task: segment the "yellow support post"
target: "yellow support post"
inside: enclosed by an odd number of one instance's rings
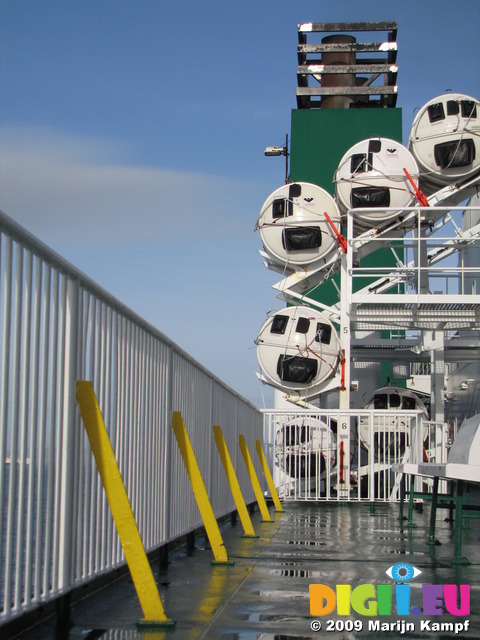
[[[273,522],[270,515],[267,505],[262,492],[254,466],[250,455],[248,449],[244,435],[239,435],[239,444],[250,479],[262,516],[264,522]]]
[[[77,381],[76,398],[110,508],[125,555],[130,572],[140,603],[144,617],[138,624],[142,626],[174,626],[174,622],[166,617],[159,593],[131,507],[109,437],[92,384],[88,381]]]
[[[241,490],[227,447],[220,425],[213,427],[215,441],[232,493],[237,509],[240,518],[244,529],[244,537],[257,537],[254,530]]]
[[[257,439],[256,444],[257,453],[266,479],[270,492],[272,498],[277,512],[283,512],[283,508],[281,503],[273,481],[263,449],[261,441]]]
[[[226,550],[203,480],[191,443],[180,412],[173,412],[172,419],[172,426],[191,484],[214,556],[215,560],[215,564],[234,564],[233,562],[229,562]]]

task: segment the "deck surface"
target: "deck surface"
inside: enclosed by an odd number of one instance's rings
[[[53,620],[23,633],[18,638],[32,640],[51,640],[55,638],[117,640],[196,640],[205,639],[234,640],[304,640],[308,638],[450,638],[462,636],[471,640],[480,636],[480,521],[471,519],[470,530],[465,531],[462,553],[473,564],[463,567],[453,567],[453,525],[445,521],[448,511],[438,510],[436,537],[440,545],[426,546],[430,509],[426,505],[422,512],[415,511],[416,528],[410,529],[398,520],[398,505],[379,504],[372,516],[368,505],[356,504],[341,506],[334,504],[286,503],[283,514],[272,514],[273,523],[262,523],[257,509],[252,520],[259,539],[244,539],[240,523],[223,527],[222,534],[232,566],[214,566],[212,553],[203,537],[197,538],[195,550],[189,555],[182,549],[170,554],[168,570],[161,572],[154,569],[167,616],[177,622],[173,629],[139,630],[136,623],[142,616],[133,585],[128,579],[124,579],[76,605],[72,612],[74,627],[65,635],[56,636]],[[458,582],[471,585],[471,614],[466,618],[445,614],[438,616],[398,616],[393,603],[394,612],[390,617],[338,616],[336,611],[322,619],[310,616],[309,584],[323,583],[333,587],[337,584],[393,583],[385,572],[399,561],[414,566],[422,572],[412,583],[412,606],[421,606],[421,583],[450,584]],[[387,633],[369,629],[369,619],[395,623],[401,621],[414,623],[414,630],[403,633],[401,627]],[[439,632],[421,628],[422,621],[464,623],[468,618],[469,630]],[[328,621],[361,620],[363,631],[327,632]],[[310,624],[315,620],[322,622],[322,630],[313,632]]]

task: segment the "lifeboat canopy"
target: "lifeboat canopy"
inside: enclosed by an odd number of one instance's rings
[[[406,169],[416,185],[418,184],[419,170],[416,162],[411,153],[399,142],[386,138],[370,138],[357,143],[348,150],[341,160],[335,174],[336,198],[342,213],[346,214],[349,209],[358,209],[367,208],[371,211],[359,211],[355,214],[354,221],[355,226],[367,229],[385,225],[397,217],[400,210],[412,205],[415,195],[404,169]],[[386,211],[382,210],[389,207],[399,208]]]
[[[412,411],[421,411],[425,419],[429,420],[429,414],[426,406],[418,394],[410,390],[392,386],[387,386],[377,390],[366,399],[363,408],[369,410],[375,410],[379,412]],[[374,417],[374,430],[373,439],[375,451],[388,450],[394,455],[404,451],[409,444],[410,425],[408,419],[396,417],[394,413]],[[361,416],[359,421],[358,430],[359,438],[366,449],[370,449],[370,433],[369,418]]]
[[[340,359],[340,345],[337,332],[328,318],[318,311],[302,306],[292,306],[277,312],[268,318],[261,328],[256,342],[258,362],[268,382],[288,393],[298,392],[301,397],[310,397],[319,392],[326,381],[335,375]]]
[[[318,185],[302,182],[284,185],[273,192],[263,204],[257,224],[265,251],[272,262],[283,267],[295,268],[309,265],[318,266],[328,263],[338,249],[338,245],[335,232],[325,215],[325,211],[339,233],[341,231],[341,220],[338,208],[332,196]]]
[[[474,98],[460,93],[450,93],[434,98],[421,108],[414,119],[409,136],[409,148],[418,162],[421,174],[420,179],[421,188],[426,194],[430,194],[450,184],[472,178],[480,171],[480,102]]]

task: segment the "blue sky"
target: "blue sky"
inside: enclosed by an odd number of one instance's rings
[[[264,158],[265,145],[281,145],[290,129],[291,110],[295,108],[297,23],[310,22],[398,20],[399,107],[403,109],[405,143],[415,109],[449,89],[479,97],[480,65],[478,43],[480,1],[378,0],[324,2],[304,0],[185,1],[135,0],[0,0],[0,208],[180,345],[205,366],[257,405],[270,404],[271,392],[260,385],[254,373],[258,368],[253,341],[270,308],[282,308],[271,287],[279,278],[264,268],[259,254],[260,238],[252,231],[263,201],[284,181],[284,158]]]

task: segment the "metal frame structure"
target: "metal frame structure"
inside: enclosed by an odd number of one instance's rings
[[[480,328],[480,296],[474,283],[479,268],[465,265],[463,254],[465,248],[480,248],[480,224],[464,231],[455,223],[452,207],[434,207],[437,221],[432,224],[430,207],[417,207],[414,213],[415,224],[411,233],[401,239],[383,234],[379,241],[389,243],[393,251],[400,244],[404,261],[397,261],[397,267],[366,269],[357,265],[356,252],[362,245],[363,239],[355,237],[353,221],[354,212],[350,211],[348,221],[349,249],[345,257],[344,271],[346,311],[351,330],[371,331],[384,330],[395,332],[405,331],[404,339],[356,343],[349,342],[353,358],[371,360],[374,350],[376,359],[392,358],[392,347],[395,351],[395,360],[412,362],[429,361],[431,365],[433,418],[443,421],[446,383],[445,374],[445,362],[463,361],[467,349],[470,360],[479,359],[480,345],[475,334]],[[373,281],[354,292],[353,284],[356,278],[370,277]],[[479,211],[478,207],[460,206],[458,212]],[[452,261],[452,256],[458,258],[456,263]]]
[[[355,228],[355,218],[359,210],[349,210],[347,217],[347,252],[340,249],[330,264],[309,272],[307,268],[298,269],[273,286],[285,301],[295,304],[307,304],[320,310],[338,325],[344,359],[343,384],[340,393],[340,408],[350,409],[350,363],[352,358],[358,361],[391,360],[394,349],[396,360],[414,362],[430,362],[436,396],[433,403],[435,420],[443,421],[444,379],[445,361],[452,363],[480,357],[480,344],[465,333],[480,330],[480,292],[477,288],[478,267],[465,264],[464,251],[480,248],[480,223],[464,229],[455,218],[470,213],[479,214],[480,206],[465,206],[460,200],[480,185],[478,177],[455,190],[450,187],[428,198],[437,206],[414,207],[398,214],[396,221],[382,228],[364,232]],[[339,270],[341,274],[338,303],[329,307],[311,296],[311,291]],[[360,267],[360,258],[387,246],[393,253],[397,266]],[[390,338],[356,339],[356,331],[390,331]],[[327,391],[339,383],[339,376],[321,391]],[[358,288],[353,285],[356,281],[366,283]],[[452,203],[445,206],[437,204],[446,201]]]
[[[340,458],[352,460],[358,443],[358,436],[352,423],[351,391],[354,385],[351,378],[352,363],[392,361],[411,364],[428,364],[432,395],[431,416],[443,434],[433,453],[438,458],[445,458],[448,444],[447,434],[453,432],[457,424],[446,425],[445,402],[454,402],[456,393],[448,387],[446,366],[456,367],[464,361],[480,363],[480,288],[478,284],[478,268],[466,259],[465,252],[480,251],[480,224],[467,225],[464,229],[459,218],[468,215],[478,220],[480,216],[480,206],[464,205],[461,198],[478,188],[480,181],[478,177],[467,185],[442,191],[444,197],[437,193],[430,197],[436,206],[418,206],[399,212],[394,222],[383,227],[366,232],[356,228],[355,220],[359,210],[350,210],[347,215],[347,251],[339,250],[335,261],[324,269],[310,273],[305,268],[294,272],[275,285],[284,299],[292,303],[307,304],[324,312],[338,325],[343,358],[343,370],[313,395],[304,394],[306,401],[296,403],[313,412],[319,408],[310,403],[323,394],[335,390],[340,395],[335,423],[346,426],[344,430],[337,428],[334,452],[335,466],[326,465],[325,489],[320,488],[319,477],[314,477],[314,489],[298,491],[299,482],[305,484],[309,476],[305,470],[303,479],[293,473],[293,494],[284,486],[284,496],[293,495],[300,499],[322,499],[351,500],[355,490],[346,480],[341,490],[331,491]],[[310,293],[317,283],[323,282],[339,269],[340,273],[339,301],[332,308],[315,300]],[[373,486],[379,475],[378,460],[383,456],[380,450],[370,457],[368,464],[356,470],[357,478],[363,473],[371,475],[365,499],[377,499],[380,494]],[[396,265],[364,267],[359,259],[380,248],[390,248],[396,259]],[[386,419],[381,411],[370,416],[369,428],[373,434]],[[398,488],[389,486],[388,499],[399,499]],[[461,382],[460,392],[464,393],[475,379],[468,379]],[[326,431],[331,438],[331,415],[325,414]],[[321,455],[320,449],[314,450],[313,439],[308,455]],[[398,458],[383,463],[385,473]],[[295,405],[295,398],[290,394],[286,399]],[[344,473],[346,478],[350,477],[351,470],[349,466]],[[404,412],[396,412],[396,419],[401,420]],[[388,333],[388,337],[380,337],[379,331]],[[448,206],[440,205],[446,199]],[[363,286],[354,286],[358,280]],[[274,457],[280,455],[277,447]],[[354,414],[358,424],[359,414]]]
[[[445,424],[427,421],[421,413],[412,411],[335,410],[303,409],[296,407],[289,409],[264,410],[264,441],[268,443],[267,454],[280,497],[286,501],[390,502],[400,500],[400,485],[392,469],[393,465],[409,462],[419,463],[426,459],[437,462],[445,462],[449,435]],[[360,424],[363,436],[359,437]]]

